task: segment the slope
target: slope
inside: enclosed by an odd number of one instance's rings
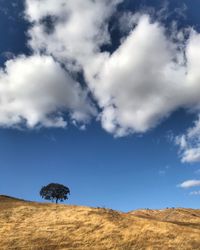
[[[147,210],[140,210],[124,213],[108,209],[77,206],[30,202],[4,196],[0,196],[0,250],[16,249],[33,250],[46,250],[67,249],[74,250],[78,249],[83,250],[116,250],[139,250],[146,249],[150,250],[161,249],[179,249],[183,250],[200,249],[200,210],[186,209]]]

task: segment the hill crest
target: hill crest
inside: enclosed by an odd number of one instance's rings
[[[137,210],[126,213],[119,212],[111,209],[86,207],[69,205],[45,203],[30,202],[4,195],[0,195],[0,234],[1,250],[14,249],[31,249],[36,250],[40,249],[49,250],[63,249],[78,250],[119,250],[150,249],[148,250],[159,249],[165,250],[172,249],[194,249],[200,250],[200,210],[179,208],[175,209],[153,210]]]

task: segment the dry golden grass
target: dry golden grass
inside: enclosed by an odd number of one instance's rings
[[[147,210],[140,210],[127,213],[122,213],[112,210],[100,208],[94,208],[78,206],[47,204],[37,203],[14,199],[0,195],[0,250],[18,249],[31,250],[62,250],[66,249],[73,250],[109,250],[140,250],[144,249],[151,250],[164,249],[183,250],[200,250],[200,210],[185,209]]]

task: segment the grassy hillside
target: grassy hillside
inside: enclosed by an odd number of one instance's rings
[[[185,250],[200,249],[200,210],[186,209],[147,210],[140,210],[127,213],[122,213],[107,209],[65,205],[45,204],[25,201],[5,196],[0,196],[0,250],[16,249],[33,250],[44,250],[69,249],[74,250],[78,249],[83,250],[109,250],[138,250],[147,249],[149,250],[164,249]]]

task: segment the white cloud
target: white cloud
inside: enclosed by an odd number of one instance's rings
[[[15,69],[10,70],[8,76],[3,71],[1,87],[5,85],[5,76],[13,87],[12,98],[19,101],[26,100],[26,111],[13,105],[6,105],[0,113],[4,125],[18,122],[25,119],[30,127],[39,123],[46,126],[50,124],[61,126],[65,126],[65,120],[60,112],[69,111],[75,125],[77,120],[86,121],[95,112],[87,97],[86,91],[72,79],[78,70],[83,72],[85,82],[92,96],[96,101],[101,111],[98,116],[103,128],[116,136],[122,136],[132,133],[143,133],[153,128],[174,111],[181,107],[199,112],[200,106],[200,73],[199,69],[200,55],[200,34],[191,29],[178,31],[175,27],[170,37],[166,33],[166,29],[158,21],[152,22],[150,16],[139,13],[130,14],[124,19],[128,24],[128,28],[133,28],[127,36],[123,38],[119,47],[112,53],[100,51],[102,45],[111,43],[110,33],[108,29],[109,19],[115,11],[117,5],[123,0],[104,0],[100,1],[84,0],[26,0],[25,17],[33,24],[28,32],[29,36],[28,43],[33,52],[33,56],[29,58],[23,58],[25,66],[18,67],[18,75],[23,83],[24,88],[30,97],[30,103],[17,89],[18,83]],[[31,82],[40,75],[42,79],[54,79],[54,83],[44,82],[46,97],[49,103],[45,104],[40,100],[38,104],[31,91],[39,92],[39,85],[33,84],[34,88],[29,91],[27,82]],[[53,76],[48,76],[44,67],[31,67],[32,61],[35,57],[40,57],[41,62],[53,57],[64,66],[71,73],[67,73],[52,58]],[[187,155],[183,157],[183,161],[187,161],[200,155],[198,147],[193,152],[188,145],[188,139],[183,136],[179,143],[181,147],[187,147]],[[27,65],[34,71],[34,76],[30,79],[23,68]],[[44,21],[49,16],[53,24],[48,32]],[[10,61],[19,66],[22,58]],[[34,54],[45,54],[45,56],[34,56]],[[124,24],[123,18],[121,19],[121,28]],[[8,63],[7,68],[11,67],[12,63]]]
[[[88,78],[89,85],[97,99],[99,104],[103,111],[101,115],[102,125],[107,131],[118,136],[122,136],[131,133],[139,132],[143,133],[154,127],[172,112],[180,107],[195,107],[199,105],[200,95],[200,84],[199,86],[200,73],[197,69],[198,62],[200,61],[200,36],[194,32],[191,35],[184,51],[180,50],[181,44],[173,43],[170,39],[166,37],[164,28],[157,23],[151,23],[149,16],[141,16],[137,26],[122,43],[120,47],[111,55],[106,58],[100,69],[97,70],[96,78]],[[186,53],[187,63],[184,59],[184,53]]]
[[[21,56],[6,62],[5,69],[0,71],[0,125],[5,127],[14,126],[22,123],[31,128],[40,125],[47,127],[65,127],[67,123],[63,113],[67,111],[69,112],[72,120],[74,119],[79,122],[86,122],[95,111],[87,99],[87,93],[81,89],[80,85],[76,82],[61,68],[60,64],[54,61],[52,57],[36,55],[29,57]]]
[[[74,125],[84,129],[91,116],[96,115],[96,111],[88,97],[88,91],[73,79],[76,75],[71,70],[78,70],[97,52],[102,44],[110,41],[110,35],[107,30],[108,26],[107,20],[114,10],[116,5],[120,0],[107,1],[75,0],[47,0],[42,1],[36,0],[26,0],[25,17],[33,24],[28,31],[30,37],[28,43],[32,50],[33,55],[29,57],[23,56],[6,61],[5,68],[1,70],[0,77],[0,126],[4,126],[8,127],[23,124],[32,128],[37,126],[56,127],[65,127],[70,119]],[[53,25],[53,34],[47,33],[45,29],[44,20],[48,15],[57,21]],[[68,73],[62,67],[68,68]],[[65,119],[68,115],[69,119]]]
[[[29,31],[30,39],[29,43],[34,51],[46,51],[46,53],[51,54],[64,63],[70,69],[76,70],[83,69],[86,82],[90,90],[102,111],[99,117],[102,123],[102,127],[109,132],[117,136],[122,136],[132,133],[143,133],[154,127],[175,110],[181,107],[186,107],[190,108],[197,107],[200,103],[200,87],[198,83],[200,78],[200,73],[198,69],[198,63],[200,59],[200,35],[193,31],[184,47],[183,40],[185,31],[173,31],[172,38],[177,41],[172,43],[172,39],[166,36],[165,29],[157,22],[152,23],[149,16],[145,15],[133,15],[138,18],[132,18],[136,26],[113,54],[103,53],[99,50],[101,45],[110,42],[110,35],[107,28],[109,18],[115,9],[116,4],[120,1],[93,1],[87,0],[83,2],[79,0],[74,1],[70,1],[65,5],[63,0],[57,1],[53,0],[47,1],[39,1],[27,0],[27,15],[30,20],[35,22],[31,30]],[[49,33],[45,32],[45,28],[41,20],[48,15],[54,16],[56,20],[53,31]]]
[[[181,161],[185,163],[185,162],[189,162],[191,163],[200,161],[200,116],[192,128],[188,129],[188,131],[184,134],[176,137],[175,140],[176,144],[178,145],[180,149],[180,153]]]
[[[99,1],[85,0],[68,0],[66,3],[66,0],[26,0],[26,16],[28,20],[34,23],[33,27],[29,31],[30,40],[29,44],[34,51],[45,51],[50,54],[52,54],[58,59],[64,62],[73,68],[73,69],[82,67],[91,62],[99,51],[101,45],[110,42],[110,35],[108,31],[108,20],[114,11],[117,4],[123,0],[103,0]],[[43,22],[40,21],[48,16],[54,17],[55,20],[53,32],[47,33]]]
[[[200,186],[200,180],[188,180],[184,182],[179,185],[178,186],[182,188],[190,188]]]
[[[190,195],[200,195],[200,190],[198,191],[196,191],[190,192]]]

